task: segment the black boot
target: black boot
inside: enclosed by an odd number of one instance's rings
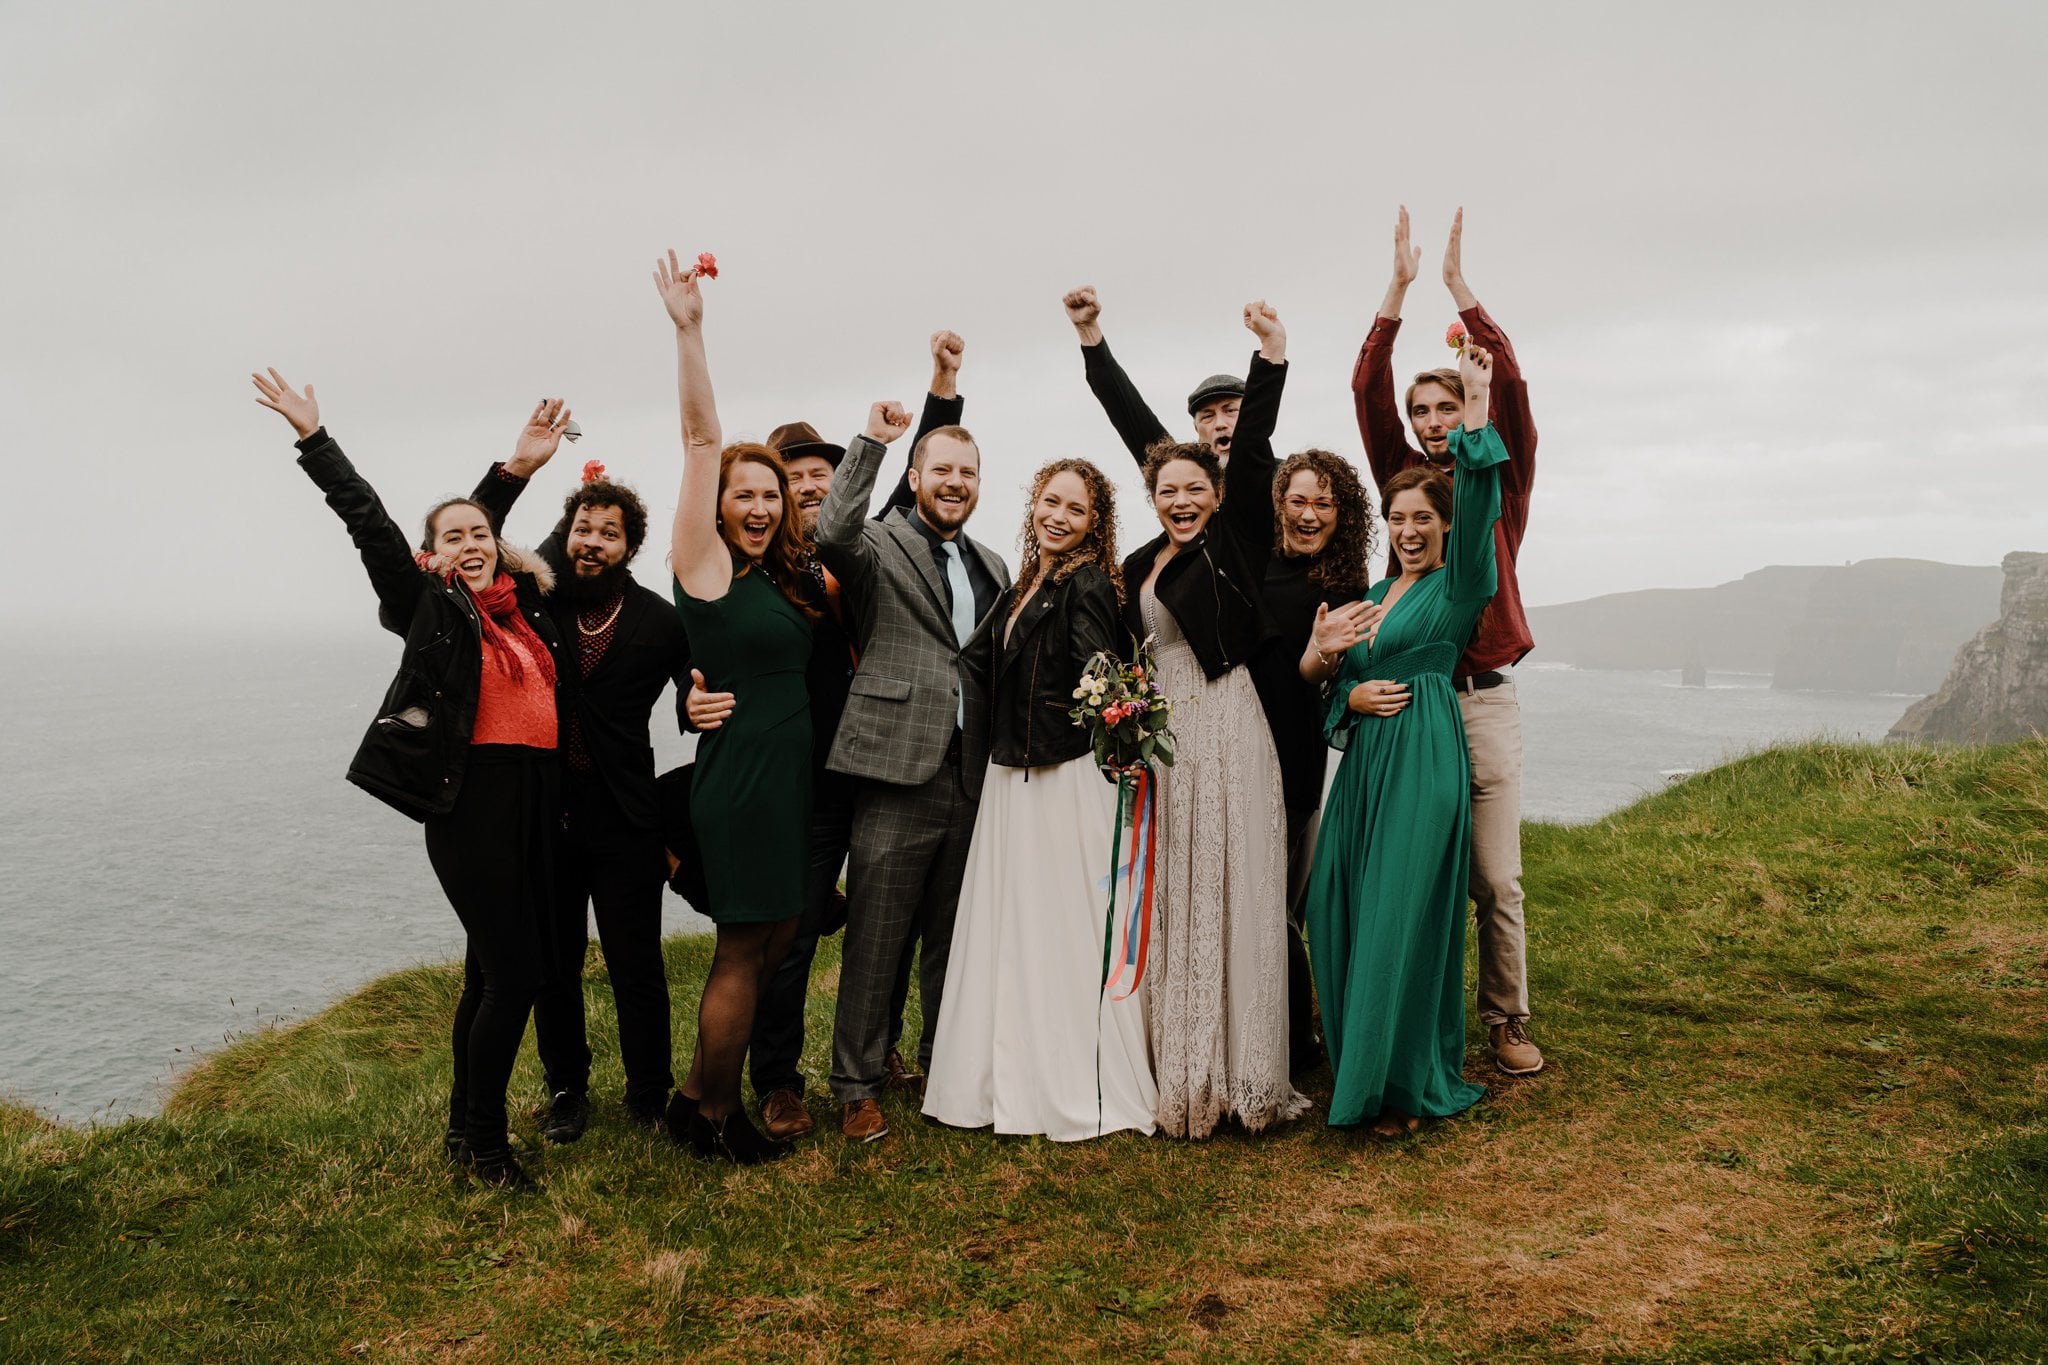
[[[444,1133],[444,1154],[450,1163],[459,1166],[467,1166],[470,1161],[470,1154],[463,1127],[452,1125]]]
[[[691,1128],[692,1145],[703,1155],[716,1157],[742,1165],[760,1164],[789,1154],[792,1149],[789,1145],[768,1138],[755,1129],[743,1110],[737,1110],[720,1120],[710,1120],[699,1114],[693,1117]]]
[[[697,1101],[678,1090],[670,1098],[663,1120],[664,1125],[671,1140],[678,1145],[695,1145],[692,1140],[691,1127],[697,1116]]]
[[[518,1193],[537,1193],[540,1187],[525,1170],[508,1146],[491,1153],[473,1153],[470,1162],[471,1173],[481,1182]]]
[[[574,1143],[583,1135],[587,1126],[590,1109],[586,1094],[564,1090],[553,1095],[547,1120],[542,1129],[542,1135],[547,1141],[558,1144]]]

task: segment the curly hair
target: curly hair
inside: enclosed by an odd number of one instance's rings
[[[605,479],[599,479],[581,484],[570,492],[565,499],[561,517],[552,533],[565,543],[577,513],[585,509],[614,508],[619,512],[626,541],[626,564],[636,555],[646,536],[648,517],[644,504],[633,488]]]
[[[1142,475],[1148,494],[1155,493],[1158,475],[1166,464],[1179,460],[1191,461],[1201,467],[1212,483],[1220,501],[1224,491],[1223,465],[1211,446],[1206,443],[1176,443],[1163,438],[1148,448],[1142,466]]]
[[[1272,489],[1275,523],[1275,554],[1285,551],[1282,504],[1294,475],[1308,470],[1329,491],[1336,506],[1337,520],[1325,548],[1312,557],[1307,577],[1339,601],[1361,597],[1371,583],[1369,561],[1378,541],[1373,501],[1350,462],[1327,450],[1312,448],[1288,456],[1276,469]]]
[[[783,513],[759,564],[768,578],[807,619],[815,621],[821,614],[804,589],[810,575],[811,545],[803,532],[785,467],[774,448],[755,442],[735,442],[722,450],[718,494],[714,509],[715,526],[732,554],[736,577],[750,562],[742,549],[726,535],[722,507],[723,496],[733,468],[740,463],[754,463],[773,472],[781,495]]]
[[[1076,458],[1060,458],[1045,463],[1035,474],[1029,486],[1023,523],[1018,542],[1021,558],[1014,602],[1026,601],[1042,575],[1047,583],[1057,584],[1082,567],[1093,566],[1103,571],[1110,581],[1120,605],[1124,599],[1124,586],[1117,551],[1117,533],[1114,486],[1093,462]],[[1088,531],[1076,547],[1048,561],[1038,542],[1034,516],[1035,506],[1051,479],[1062,472],[1074,473],[1085,486],[1092,516]]]

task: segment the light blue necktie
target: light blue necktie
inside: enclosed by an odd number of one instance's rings
[[[964,648],[975,627],[974,593],[958,544],[951,540],[941,540],[939,547],[946,560],[946,576],[951,598],[951,620],[958,644]],[[964,730],[964,687],[956,708],[956,726]]]

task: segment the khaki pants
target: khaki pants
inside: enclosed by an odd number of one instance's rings
[[[1468,890],[1474,904],[1478,946],[1477,1006],[1481,1021],[1489,1027],[1528,1016],[1520,839],[1522,751],[1519,709],[1514,683],[1510,680],[1490,689],[1467,691],[1461,688],[1458,693],[1471,762],[1472,848]]]

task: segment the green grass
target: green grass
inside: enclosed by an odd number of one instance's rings
[[[445,1169],[438,1150],[455,969],[420,968],[380,980],[306,1023],[238,1041],[181,1082],[161,1117],[80,1131],[0,1106],[0,1359],[571,1358],[952,1358],[1873,1360],[2048,1359],[2048,743],[1962,751],[1815,745],[1771,751],[1703,774],[1592,826],[1527,828],[1533,1028],[1551,1063],[1542,1077],[1499,1085],[1468,1115],[1387,1147],[1303,1121],[1268,1137],[1187,1144],[1122,1135],[1073,1147],[933,1129],[896,1101],[888,1143],[849,1148],[814,1095],[822,1132],[782,1164],[744,1171],[705,1164],[624,1126],[615,1053],[600,1045],[596,1122],[583,1143],[546,1153],[538,1199],[482,1191]],[[669,941],[679,1053],[686,1056],[706,942]],[[822,1072],[836,960],[827,952],[813,996],[810,1071]],[[589,990],[594,1039],[611,1039],[610,998],[597,972]],[[542,1086],[529,1049],[514,1087],[536,1103]],[[1486,1079],[1476,1025],[1467,1074]]]

